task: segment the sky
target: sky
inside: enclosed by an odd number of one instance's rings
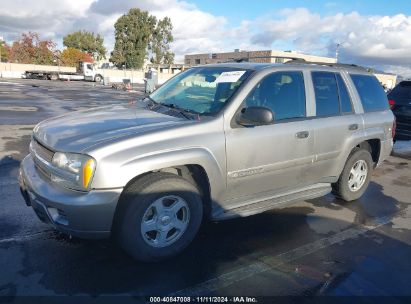
[[[114,23],[123,14],[134,6],[147,11],[159,18],[170,17],[174,26],[173,30],[174,40],[172,48],[176,55],[176,62],[182,62],[185,54],[231,51],[235,49],[250,50],[293,50],[303,53],[335,57],[336,45],[340,43],[339,54],[339,62],[364,65],[411,78],[411,0],[386,1],[356,0],[335,1],[305,0],[284,0],[280,1],[260,0],[249,1],[237,0],[108,0],[0,0],[0,34],[8,43],[17,39],[21,33],[29,30],[38,32],[42,38],[52,39],[62,48],[62,37],[71,32],[79,30],[93,31],[102,35],[108,50],[112,50],[114,45]]]

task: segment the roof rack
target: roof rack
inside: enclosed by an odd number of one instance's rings
[[[255,57],[250,57],[232,58],[228,58],[230,59],[226,61],[223,63],[232,62],[249,62],[251,58],[252,59],[259,59],[276,58],[289,59],[290,61],[291,62],[303,60],[301,61],[306,61],[303,59],[293,57],[281,56],[253,56]]]
[[[372,69],[361,66],[353,64],[332,63],[322,62],[306,61],[305,59],[285,56],[256,56],[252,57],[231,58],[223,63],[234,62],[240,63],[243,62],[250,62],[251,59],[256,59],[277,58],[288,59],[290,60],[283,63],[285,64],[309,64],[327,66],[331,67],[350,68],[356,69],[369,72],[372,71],[370,70]]]
[[[316,62],[306,61],[303,59],[295,59],[297,60],[285,62],[285,64],[296,64],[294,63],[301,64],[307,64],[320,65],[332,67],[349,68],[351,68],[363,70],[368,72],[371,70],[370,69],[365,67],[353,64],[332,63],[320,62]]]

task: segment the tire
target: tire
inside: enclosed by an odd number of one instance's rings
[[[357,199],[361,197],[364,193],[369,185],[372,174],[374,164],[370,153],[368,149],[358,147],[353,149],[337,182],[332,185],[333,191],[334,194],[345,201],[352,201]],[[358,174],[358,178],[355,178],[355,175],[352,174],[352,170],[355,170],[354,166],[356,166],[357,171],[354,171]],[[366,172],[364,172],[363,168],[365,168]],[[365,178],[361,179],[361,176]]]
[[[50,80],[55,81],[59,80],[58,79],[58,74],[54,73],[53,72],[50,76]]]
[[[142,177],[125,189],[121,199],[116,228],[117,238],[121,247],[130,255],[140,261],[150,262],[163,260],[179,254],[191,243],[198,231],[202,220],[203,210],[202,200],[198,189],[192,184],[179,176],[169,173],[154,173]]]
[[[102,77],[100,75],[96,75],[94,80],[95,80],[96,83],[98,83],[102,81]]]

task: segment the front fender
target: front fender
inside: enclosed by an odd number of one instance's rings
[[[136,157],[125,162],[116,168],[109,166],[101,166],[93,181],[93,185],[97,185],[101,188],[113,188],[113,184],[116,187],[123,187],[134,178],[145,173],[171,167],[186,165],[198,165],[202,167],[208,175],[211,191],[211,196],[213,199],[219,197],[226,187],[226,181],[224,173],[225,169],[223,160],[218,161],[211,151],[205,148],[199,147],[191,147],[193,148],[175,149],[164,151],[158,151]]]

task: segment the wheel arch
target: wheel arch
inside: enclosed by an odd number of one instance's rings
[[[346,163],[351,155],[355,149],[356,148],[360,148],[365,149],[369,151],[372,157],[374,164],[374,169],[377,165],[379,160],[381,148],[381,139],[377,137],[373,137],[365,139],[358,141],[350,147],[344,155],[344,160],[340,166],[339,168],[338,175],[336,176],[340,176],[343,170]]]
[[[211,189],[209,177],[205,169],[201,165],[195,164],[183,164],[185,165],[180,165],[168,167],[163,168],[145,172],[134,177],[127,183],[122,192],[119,198],[113,218],[112,229],[113,230],[117,229],[119,225],[119,220],[123,212],[126,208],[126,204],[124,199],[124,194],[126,190],[130,185],[135,183],[144,177],[148,175],[153,174],[157,172],[162,172],[174,174],[181,177],[196,186],[200,193],[202,199],[203,205],[203,214],[204,218],[208,219],[211,215]]]
[[[381,148],[381,140],[377,138],[372,138],[374,139],[368,139],[362,142],[358,145],[355,147],[357,147],[368,150],[370,153],[372,157],[374,163],[374,167],[378,164],[380,156]]]

